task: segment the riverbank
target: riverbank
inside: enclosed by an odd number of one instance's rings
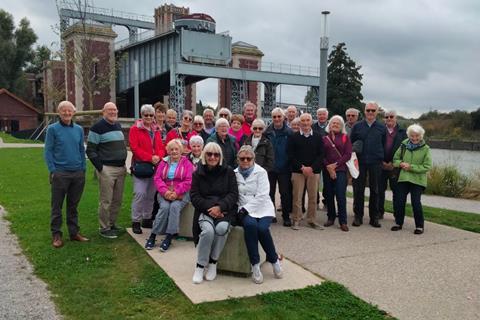
[[[431,148],[451,150],[474,151],[480,151],[480,141],[457,140],[453,140],[431,139],[427,139],[427,143]]]

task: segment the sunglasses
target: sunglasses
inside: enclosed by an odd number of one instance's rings
[[[189,117],[183,117],[183,120],[188,121],[192,121],[193,119]]]
[[[254,158],[250,157],[239,157],[238,159],[243,162],[243,161],[247,161],[249,162]]]
[[[378,110],[374,109],[366,109],[365,112],[372,113],[376,112]]]
[[[385,119],[392,119],[395,117],[393,116],[385,116]]]
[[[141,116],[146,117],[154,117],[154,114],[144,114]]]
[[[228,114],[219,114],[220,117],[228,117]]]
[[[355,117],[357,115],[350,114],[345,116],[349,117]]]
[[[218,158],[220,157],[220,153],[210,152],[206,152],[206,156],[209,157],[213,157]]]
[[[280,115],[275,115],[277,116],[272,116],[273,119],[282,118],[282,116]]]
[[[265,128],[261,127],[252,127],[252,130],[256,131],[257,130],[262,130]]]
[[[193,125],[203,125],[203,123],[193,123]]]

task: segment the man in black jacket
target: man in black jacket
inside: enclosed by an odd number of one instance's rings
[[[350,137],[353,145],[358,145],[360,140],[362,147],[358,157],[360,173],[359,177],[353,180],[354,198],[354,210],[355,218],[352,225],[357,227],[363,224],[364,208],[364,202],[366,179],[368,174],[370,191],[369,204],[369,209],[370,225],[376,228],[382,227],[378,222],[379,216],[378,198],[379,192],[379,184],[384,156],[384,149],[386,138],[386,130],[385,126],[376,120],[379,108],[378,104],[374,102],[368,102],[365,107],[365,119],[355,124],[352,129]]]
[[[300,131],[292,135],[288,141],[288,156],[292,169],[293,201],[293,208],[292,212],[293,218],[293,222],[292,229],[299,230],[299,225],[302,215],[302,200],[304,187],[306,182],[308,197],[307,220],[308,225],[313,228],[321,228],[315,221],[316,215],[316,201],[319,182],[323,159],[323,141],[321,135],[313,131],[312,126],[312,115],[305,113],[300,116]]]
[[[380,214],[379,218],[383,219],[384,211],[385,193],[388,183],[393,195],[393,202],[395,202],[398,176],[396,176],[392,161],[395,153],[400,146],[402,141],[407,138],[406,131],[405,129],[399,127],[397,120],[397,115],[395,111],[391,110],[385,112],[386,137],[384,149],[385,149],[385,153],[382,168],[382,172],[379,185],[379,210]]]

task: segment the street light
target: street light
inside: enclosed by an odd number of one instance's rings
[[[319,90],[319,107],[327,107],[326,103],[327,93],[327,71],[328,51],[329,43],[327,29],[327,17],[330,13],[330,11],[322,11],[323,19],[323,31],[322,35],[320,39],[320,67]]]

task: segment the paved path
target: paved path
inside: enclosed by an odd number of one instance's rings
[[[324,278],[343,284],[355,295],[375,305],[397,318],[406,320],[423,319],[463,319],[480,319],[480,234],[473,233],[449,227],[426,222],[424,234],[419,236],[413,234],[414,226],[413,219],[407,217],[402,231],[392,232],[393,218],[391,214],[386,214],[380,229],[370,227],[366,218],[361,228],[350,227],[350,232],[341,232],[336,225],[321,231],[305,227],[298,231],[275,224],[272,228],[277,250],[285,255],[290,259]],[[325,212],[317,211],[318,222],[324,224]]]
[[[4,143],[2,138],[0,138],[0,148],[43,148],[44,146],[44,144],[26,143]]]
[[[22,253],[15,236],[10,231],[8,222],[3,218],[4,214],[3,208],[0,205],[0,319],[57,319],[61,319],[55,308],[55,306],[50,298],[50,294],[45,283],[37,278],[33,273],[33,268],[29,262]]]
[[[444,197],[440,196],[422,194],[422,204],[429,207],[440,208],[458,211],[480,214],[480,201],[476,200],[463,199],[459,198]],[[392,192],[387,190],[386,195],[386,200],[392,201]],[[353,192],[352,186],[348,186],[348,191]],[[366,188],[366,193],[367,197],[369,193],[369,188]]]

